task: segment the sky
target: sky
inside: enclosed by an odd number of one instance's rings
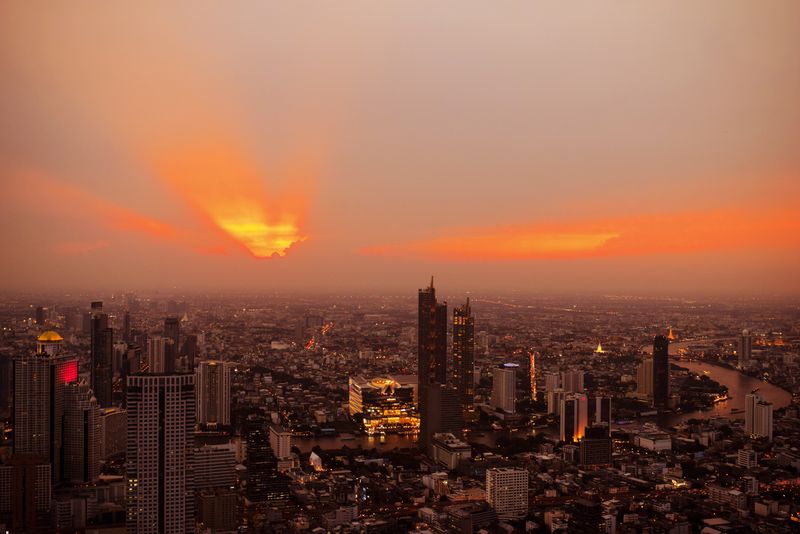
[[[463,1],[241,2],[2,2],[0,10],[0,290],[134,289],[410,292],[425,285],[433,273],[447,291],[672,295],[800,295],[800,242],[800,3],[793,0],[660,2],[496,3]]]

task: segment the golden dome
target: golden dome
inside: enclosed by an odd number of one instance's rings
[[[63,341],[63,337],[55,331],[50,330],[42,333],[38,338],[38,342],[56,342]]]

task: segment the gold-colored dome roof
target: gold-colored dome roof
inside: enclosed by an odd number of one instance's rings
[[[38,338],[38,342],[52,342],[63,341],[63,337],[55,331],[50,330],[42,333]]]

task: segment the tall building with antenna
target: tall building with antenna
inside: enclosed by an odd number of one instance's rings
[[[453,335],[452,354],[453,358],[452,383],[456,387],[463,406],[464,415],[466,419],[471,419],[475,416],[474,398],[475,394],[474,375],[474,354],[475,350],[474,331],[474,318],[472,314],[468,297],[464,306],[453,308]]]
[[[428,450],[432,436],[430,423],[429,402],[429,390],[432,385],[436,384],[444,386],[447,382],[447,303],[437,303],[433,277],[432,276],[429,287],[418,290],[418,392],[420,419],[420,445],[424,450]],[[431,398],[441,398],[438,394]]]

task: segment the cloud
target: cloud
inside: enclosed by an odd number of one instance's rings
[[[363,248],[360,253],[367,255],[417,258],[457,261],[475,261],[561,259],[636,256],[660,254],[688,254],[715,250],[752,249],[800,249],[800,210],[773,208],[762,212],[751,210],[721,209],[712,211],[638,215],[627,217],[509,226],[456,229],[433,238]]]
[[[313,167],[308,161],[299,160],[279,171],[279,178],[289,184],[286,189],[267,192],[263,184],[263,173],[257,164],[244,156],[244,152],[230,142],[198,143],[187,149],[171,149],[156,157],[156,172],[180,197],[203,217],[256,258],[284,257],[291,247],[307,239],[302,227],[306,211],[308,188],[313,175]]]

